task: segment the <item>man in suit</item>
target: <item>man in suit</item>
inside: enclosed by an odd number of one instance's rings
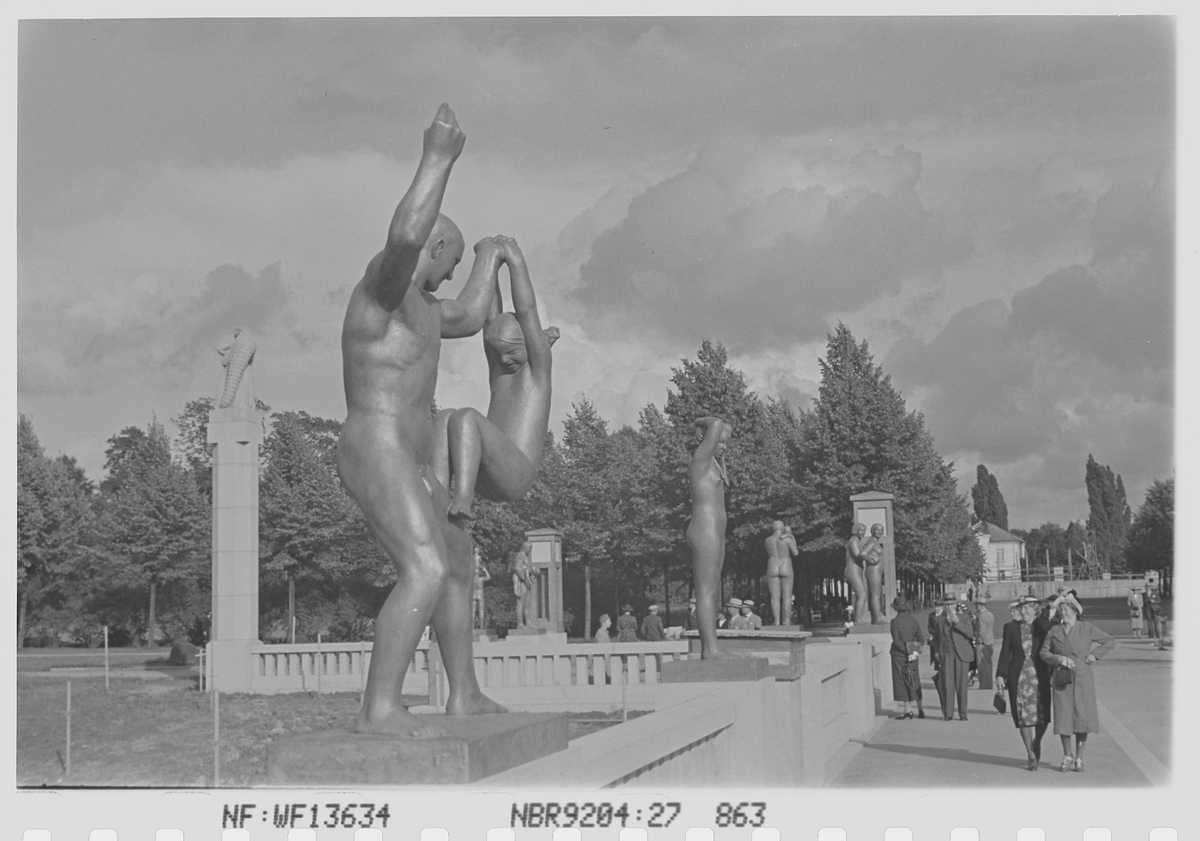
[[[974,656],[974,624],[964,601],[960,610],[958,600],[950,598],[944,602],[945,609],[938,621],[938,639],[943,717],[947,722],[953,719],[956,699],[960,720],[967,721],[968,671]]]
[[[938,602],[928,617],[927,628],[930,644],[930,655],[933,672],[933,682],[939,697],[939,706],[944,706],[944,701],[941,677],[941,669],[939,631],[939,622],[945,610],[943,603]]]

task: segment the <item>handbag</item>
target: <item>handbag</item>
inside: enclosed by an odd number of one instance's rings
[[[1007,710],[1007,700],[1001,690],[997,689],[994,695],[993,704],[998,713],[1005,714]]]
[[[1065,666],[1059,665],[1055,670],[1052,676],[1051,684],[1053,689],[1064,689],[1069,686],[1074,682],[1074,674],[1073,670]]]

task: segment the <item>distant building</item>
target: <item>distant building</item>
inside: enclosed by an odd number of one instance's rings
[[[984,580],[998,581],[1009,580],[1021,580],[1021,572],[1026,558],[1025,541],[997,526],[982,521],[971,527],[984,555]]]

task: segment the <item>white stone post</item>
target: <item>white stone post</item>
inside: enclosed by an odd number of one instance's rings
[[[251,408],[231,407],[211,411],[208,427],[208,443],[213,446],[212,620],[210,640],[212,688],[221,692],[249,692],[252,680],[251,648],[259,643],[259,545],[259,495],[258,491],[259,449],[263,440],[261,412]]]

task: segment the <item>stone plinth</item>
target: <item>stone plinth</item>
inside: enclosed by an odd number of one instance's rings
[[[877,624],[857,623],[849,629],[849,636],[886,634],[890,636],[890,622],[886,621]]]
[[[281,739],[268,745],[267,784],[281,786],[466,784],[568,748],[568,717],[560,714],[507,713],[480,716],[429,716],[447,735],[421,739],[359,734],[341,729]]]
[[[263,437],[261,413],[252,408],[230,407],[211,411],[207,431],[207,441],[213,448],[212,585],[212,627],[210,648],[212,684],[217,691],[246,692],[251,690],[251,668],[250,647],[258,644],[259,590],[259,491],[258,486],[259,450]]]
[[[562,533],[553,528],[526,531],[526,539],[531,545],[531,554],[533,595],[531,617],[526,619],[533,625],[544,627],[552,633],[564,632],[563,613]]]
[[[805,645],[812,636],[811,632],[791,628],[786,625],[758,630],[717,630],[718,644],[725,650],[743,657],[760,657],[766,659],[770,675],[779,679],[796,679],[805,674]],[[689,653],[695,657],[699,656],[701,649],[698,631],[686,631],[683,637],[689,641]]]
[[[662,664],[660,675],[660,683],[727,682],[759,681],[770,676],[768,660],[761,657],[739,656],[735,657],[709,660],[700,660],[697,652],[695,659],[669,661]]]

